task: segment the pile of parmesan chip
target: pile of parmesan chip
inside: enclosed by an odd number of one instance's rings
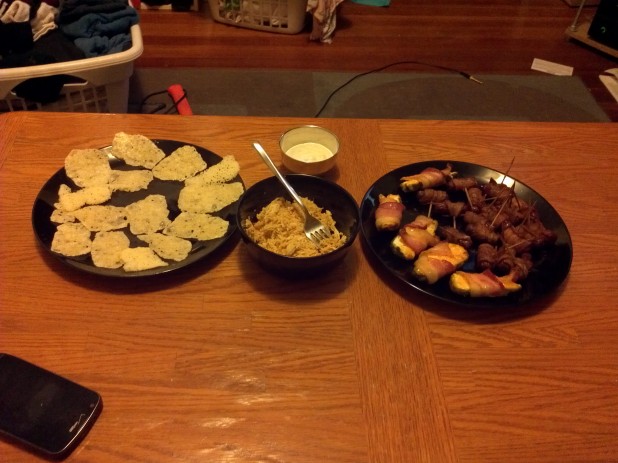
[[[228,230],[229,222],[213,214],[238,200],[244,191],[242,183],[232,181],[239,173],[239,164],[231,154],[216,164],[209,167],[194,146],[183,145],[167,156],[153,141],[143,135],[120,132],[114,135],[110,153],[130,167],[128,171],[113,169],[106,151],[98,149],[74,149],[66,156],[65,173],[74,182],[76,189],[62,183],[50,220],[57,225],[51,245],[51,251],[70,257],[90,255],[94,266],[133,272],[168,266],[172,262],[179,262],[187,258],[195,241],[206,241],[223,237]],[[135,192],[146,189],[155,178],[162,181],[183,182],[177,201],[180,212],[172,221],[168,207],[168,198],[160,194],[150,194],[123,207],[108,204],[115,192]],[[138,237],[139,246],[132,245],[130,237]]]

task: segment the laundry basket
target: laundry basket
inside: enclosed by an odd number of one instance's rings
[[[133,25],[131,29],[132,47],[122,52],[90,58],[44,65],[4,69],[0,69],[0,113],[5,112],[24,110],[63,111],[74,112],[97,112],[126,113],[128,106],[129,80],[133,73],[134,61],[142,54],[143,46],[141,31],[139,25]],[[32,78],[62,75],[71,76],[75,83],[64,84],[59,99],[55,102],[43,104],[26,100],[17,96],[12,90],[22,82]]]
[[[307,5],[307,0],[208,0],[210,12],[215,21],[235,26],[265,31],[287,34],[297,34],[304,28]]]

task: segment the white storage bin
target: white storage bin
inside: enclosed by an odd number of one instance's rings
[[[235,26],[265,31],[288,34],[297,34],[304,28],[307,5],[307,0],[208,0],[210,12],[215,21]]]
[[[0,69],[0,112],[26,110],[64,111],[73,112],[97,112],[126,113],[128,105],[129,80],[133,73],[134,61],[143,53],[143,42],[139,25],[133,25],[131,29],[132,45],[130,49],[117,53],[85,59],[49,64],[16,68]],[[25,100],[15,95],[13,89],[22,82],[31,78],[52,76],[54,75],[67,75],[77,78],[78,83],[64,84],[59,101],[46,104],[42,104]]]

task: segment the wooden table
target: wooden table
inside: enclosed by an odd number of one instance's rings
[[[618,277],[618,195],[616,185],[618,131],[613,124],[516,123],[223,117],[20,113],[0,116],[0,350],[26,359],[99,391],[105,407],[93,429],[67,461],[76,462],[443,462],[513,462],[618,461]],[[519,309],[491,310],[464,309],[433,300],[395,281],[373,261],[360,237],[340,267],[319,280],[285,281],[258,268],[241,243],[159,281],[105,279],[73,270],[38,246],[29,219],[33,202],[45,181],[62,166],[64,158],[71,148],[106,146],[119,131],[198,144],[222,155],[234,154],[241,163],[241,175],[248,186],[270,175],[250,145],[256,139],[276,155],[282,130],[301,123],[319,123],[340,135],[342,146],[338,170],[330,176],[360,200],[375,179],[398,166],[424,160],[447,159],[475,162],[504,172],[515,158],[510,174],[535,189],[559,211],[573,237],[574,257],[569,278],[557,293]],[[35,457],[0,440],[0,460],[10,462],[38,461]]]

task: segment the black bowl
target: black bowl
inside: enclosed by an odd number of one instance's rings
[[[290,199],[286,190],[275,176],[260,181],[245,191],[239,202],[236,216],[238,228],[241,234],[242,240],[247,246],[248,252],[260,265],[269,270],[286,275],[312,274],[332,267],[342,259],[345,255],[357,236],[360,228],[360,217],[358,205],[352,196],[343,188],[337,184],[319,177],[300,174],[292,174],[284,176],[300,196],[309,198],[322,208],[331,211],[333,217],[339,230],[347,236],[347,241],[343,246],[330,253],[313,257],[290,257],[277,254],[263,248],[254,242],[247,234],[243,226],[246,219],[252,219],[267,205],[278,196]]]

